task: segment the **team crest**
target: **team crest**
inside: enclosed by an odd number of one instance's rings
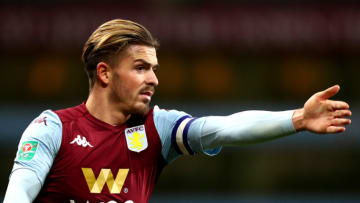
[[[136,126],[131,128],[127,128],[125,129],[125,133],[128,149],[135,152],[140,152],[144,150],[148,147],[148,144],[144,125],[139,125],[141,126]]]

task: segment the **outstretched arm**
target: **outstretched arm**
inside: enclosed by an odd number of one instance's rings
[[[329,100],[329,98],[335,95],[339,90],[340,86],[336,85],[326,90],[315,94],[305,103],[303,108],[293,111],[276,112],[262,111],[247,111],[238,113],[228,116],[210,116],[197,119],[192,123],[189,132],[189,141],[192,148],[196,151],[200,151],[204,149],[211,149],[225,145],[237,145],[261,142],[278,138],[285,136],[304,130],[316,133],[337,133],[345,131],[345,126],[351,122],[349,118],[351,112],[347,103],[340,101]],[[201,144],[196,144],[199,139]]]
[[[316,133],[337,133],[345,131],[345,126],[351,122],[349,118],[351,112],[347,103],[340,101],[333,101],[328,99],[339,91],[340,86],[336,85],[326,90],[315,94],[305,103],[303,108],[295,110],[275,112],[267,111],[246,111],[237,113],[227,116],[209,116],[198,118],[194,118],[183,112],[162,110],[157,107],[154,108],[154,121],[164,147],[162,152],[164,157],[169,161],[173,160],[181,154],[193,154],[193,152],[203,152],[210,155],[215,155],[221,150],[218,147],[229,145],[238,145],[256,143],[262,142],[286,136],[303,130],[307,130]]]
[[[337,133],[345,131],[345,125],[351,124],[351,120],[347,117],[351,116],[351,111],[349,110],[349,106],[346,102],[340,101],[328,100],[333,96],[338,93],[340,89],[340,85],[336,85],[323,91],[317,93],[312,96],[305,104],[303,108],[295,111],[292,119],[294,127],[297,131],[306,130],[316,133]]]

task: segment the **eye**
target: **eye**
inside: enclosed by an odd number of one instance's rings
[[[144,71],[146,69],[145,66],[141,65],[138,66],[137,65],[135,69],[139,71]]]

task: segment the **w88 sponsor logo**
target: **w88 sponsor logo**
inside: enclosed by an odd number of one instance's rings
[[[107,202],[106,203],[118,203],[116,201],[112,200]],[[135,203],[131,200],[127,200],[129,201],[123,202],[126,203]],[[77,203],[73,200],[70,200],[70,203]],[[86,201],[86,203],[91,203],[88,201]],[[105,203],[106,202],[99,202],[101,203]]]
[[[114,174],[112,173],[110,169],[101,169],[97,179],[92,169],[90,168],[81,168],[82,171],[86,182],[89,188],[90,193],[101,193],[105,185],[106,184],[111,194],[119,194],[121,191],[129,171],[129,169],[119,169],[114,179]],[[102,201],[98,203],[118,203],[117,201],[111,200],[112,201],[104,202]],[[134,201],[130,200],[128,200],[123,203],[134,203]],[[76,203],[76,201],[74,200],[70,200],[70,203]],[[95,203],[88,200],[87,199],[86,203]],[[124,192],[127,193],[128,188],[125,188]]]

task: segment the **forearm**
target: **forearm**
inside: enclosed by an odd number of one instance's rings
[[[33,171],[29,169],[22,168],[16,170],[12,172],[4,200],[4,203],[15,203],[13,202],[29,203],[31,202],[35,199],[41,188],[41,184],[39,180],[34,171]]]
[[[201,131],[201,141],[203,149],[211,149],[219,146],[228,145],[237,145],[262,142],[289,135],[296,132],[294,128],[292,119],[294,111],[273,112],[265,111],[247,111],[238,113],[228,116],[211,116],[202,118],[198,120],[204,119]]]

